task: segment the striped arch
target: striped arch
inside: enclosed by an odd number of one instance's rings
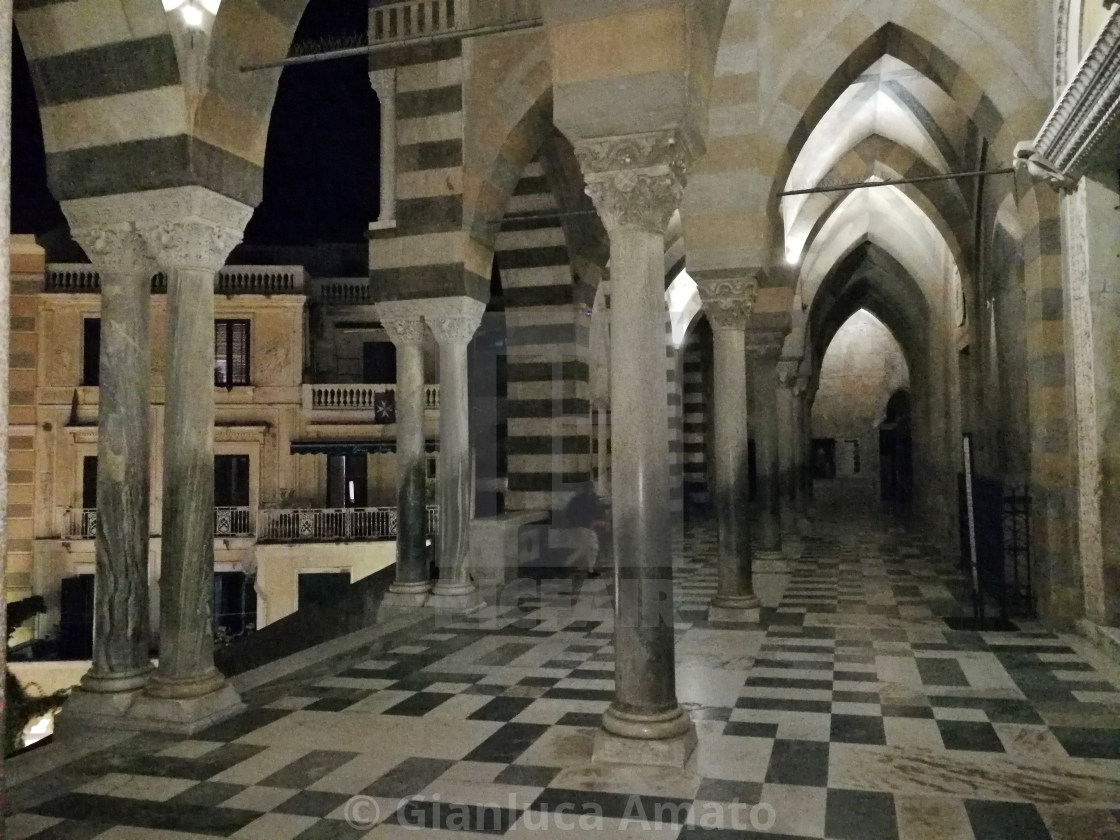
[[[825,183],[837,182],[854,183],[863,182],[875,177],[885,179],[906,179],[939,174],[925,161],[908,148],[879,135],[866,139],[845,154],[821,181]],[[967,271],[969,261],[963,258],[965,249],[971,246],[974,233],[969,210],[957,182],[937,181],[918,184],[900,185],[896,187],[922,210],[940,231],[948,244],[964,276]],[[797,224],[813,223],[804,241],[811,244],[827,221],[851,191],[839,191],[813,196],[817,217],[801,220]],[[807,202],[802,217],[811,206]]]
[[[840,94],[877,60],[888,54],[908,64],[938,85],[963,111],[979,132],[991,142],[994,160],[1010,161],[1014,143],[1030,133],[1025,127],[1033,125],[1047,110],[1044,81],[1030,87],[1005,63],[991,61],[991,55],[999,53],[974,31],[943,48],[917,32],[930,32],[937,15],[920,15],[913,9],[898,22],[888,22],[867,36],[871,22],[861,13],[855,13],[835,27],[829,37],[841,49],[848,49],[846,58],[818,81],[799,70],[777,97],[784,106],[800,115],[792,130],[777,129],[778,135],[768,138],[775,157],[770,166],[775,173],[768,202],[771,226],[776,224],[779,195],[800,152],[814,128]],[[772,228],[771,247],[782,240],[777,229]],[[926,2],[917,2],[914,9],[932,5]],[[930,37],[945,39],[941,33]],[[961,35],[961,26],[952,31]]]
[[[307,0],[244,0],[223,3],[204,44],[193,46],[178,20],[165,13],[159,0],[76,0],[44,3],[37,0],[16,0],[15,23],[27,53],[43,126],[49,183],[56,199],[64,200],[186,185],[202,185],[253,206],[260,202],[265,140],[279,76],[278,70],[242,74],[240,64],[286,55]]]

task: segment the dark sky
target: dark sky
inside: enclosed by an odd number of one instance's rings
[[[282,74],[271,121],[265,160],[263,200],[246,229],[245,240],[248,244],[308,244],[316,242],[363,242],[368,223],[376,217],[378,202],[378,103],[368,81],[366,59],[360,57],[285,68]],[[27,64],[17,34],[13,64],[12,232],[41,234],[65,222],[47,187],[41,128]],[[311,0],[296,35],[296,41],[363,32],[367,24],[367,0]]]

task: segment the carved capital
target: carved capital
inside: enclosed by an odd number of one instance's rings
[[[458,344],[467,345],[480,325],[486,304],[469,297],[451,297],[449,298],[427,299],[418,303],[423,306],[424,318],[439,344]]]
[[[183,269],[205,271],[216,274],[224,265],[229,253],[241,240],[241,231],[201,220],[166,222],[138,226],[161,267],[168,270]]]
[[[382,325],[395,345],[413,345],[422,343],[425,335],[425,327],[423,319],[419,317],[408,318],[404,317],[382,318]]]
[[[660,234],[664,232],[672,215],[679,206],[687,178],[687,169],[692,157],[691,143],[677,129],[624,136],[582,139],[575,143],[575,152],[585,178],[587,194],[591,197],[608,231],[630,229]]]
[[[777,364],[776,371],[777,384],[781,387],[789,390],[795,396],[799,395],[797,390],[799,379],[798,375],[799,363],[797,360],[783,360]]]
[[[769,362],[777,362],[781,355],[786,334],[782,331],[767,329],[748,329],[746,336],[747,354],[756,361]]]
[[[130,222],[101,226],[94,226],[71,230],[72,237],[84,250],[98,272],[102,275],[143,275],[150,276],[157,272],[157,266],[144,239]]]
[[[755,279],[735,278],[701,278],[696,280],[699,293],[710,324],[713,329],[745,329],[758,292],[758,283]]]

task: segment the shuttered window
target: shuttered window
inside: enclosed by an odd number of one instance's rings
[[[215,385],[230,388],[239,385],[250,385],[249,376],[250,354],[250,320],[242,320],[216,320],[215,325],[215,350],[214,355]]]

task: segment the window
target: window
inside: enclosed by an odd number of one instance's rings
[[[86,386],[99,386],[100,326],[100,319],[87,317],[83,321],[83,365],[82,384]]]
[[[215,508],[249,507],[249,455],[215,455],[214,462],[215,487],[214,498]]]
[[[250,322],[246,319],[240,320],[216,320],[215,325],[215,348],[214,357],[215,385],[230,388],[240,385],[249,385],[250,343]]]
[[[337,455],[328,455],[328,506],[332,508],[342,508],[363,507],[367,506],[367,457],[365,453]]]

